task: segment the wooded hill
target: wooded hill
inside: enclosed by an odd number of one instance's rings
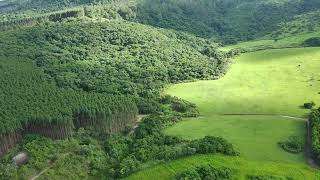
[[[4,152],[15,143],[22,133],[39,133],[54,138],[63,138],[71,135],[73,126],[79,127],[89,125],[110,134],[122,130],[134,121],[137,113],[137,105],[140,113],[151,113],[159,111],[160,104],[159,99],[161,90],[166,84],[170,83],[200,79],[215,79],[221,76],[226,72],[229,62],[228,58],[233,56],[233,52],[225,54],[216,50],[216,44],[210,41],[190,35],[169,30],[165,30],[130,22],[113,20],[109,21],[102,20],[96,22],[86,18],[80,18],[57,22],[47,22],[37,26],[11,30],[0,33],[0,49],[2,53],[1,62],[5,70],[1,76],[4,85],[1,91],[5,100],[1,103],[3,111],[1,121],[3,125],[1,130]]]
[[[200,1],[192,0],[144,0],[139,3],[137,7],[137,20],[142,23],[165,28],[169,28],[191,33],[201,37],[214,38],[228,44],[257,38],[265,35],[277,29],[278,24],[291,20],[294,16],[315,10],[320,7],[320,1],[316,0],[269,0],[265,1],[257,0],[204,0]]]
[[[76,20],[68,22],[46,24],[21,31],[14,31],[1,34],[0,48],[5,56],[10,57],[18,54],[23,57],[28,57],[33,60],[36,65],[42,68],[47,75],[56,82],[58,87],[117,95],[121,94],[125,94],[151,99],[158,97],[161,90],[165,84],[174,82],[189,81],[197,79],[214,79],[220,77],[225,73],[228,66],[228,58],[233,53],[225,54],[217,51],[214,43],[206,40],[182,33],[178,33],[174,31],[163,30],[139,24],[121,21],[99,22],[93,22],[90,20]]]
[[[0,150],[0,156],[4,153],[20,139],[22,134],[29,133],[37,133],[51,138],[60,139],[71,136],[74,126],[79,127],[85,127],[89,126],[93,127],[98,131],[110,134],[123,130],[136,120],[137,108],[133,99],[121,96],[109,96],[101,94],[80,92],[69,90],[58,89],[54,84],[50,83],[46,80],[46,75],[39,69],[34,67],[30,61],[20,60],[20,58],[8,59],[2,56],[0,59],[0,81],[1,85],[0,90]]]
[[[107,0],[98,1],[86,0],[61,1],[57,0],[51,2],[41,0],[26,1],[14,2],[16,7],[15,11],[0,11],[0,17],[7,21],[14,21],[18,19],[30,18],[39,12],[46,13],[62,9],[66,9],[72,7],[84,8],[84,12],[85,16],[92,18],[122,19],[154,26],[186,32],[205,38],[211,38],[219,42],[226,44],[232,44],[240,41],[244,41],[259,38],[274,32],[279,32],[285,23],[292,21],[302,16],[310,16],[320,14],[316,11],[320,6],[319,1],[315,0],[272,0],[264,1],[256,0],[252,1],[244,0],[205,0],[201,1],[189,0]],[[309,30],[314,31],[311,27]]]

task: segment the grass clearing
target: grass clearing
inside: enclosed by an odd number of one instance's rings
[[[180,172],[189,168],[203,164],[209,164],[213,165],[217,167],[228,167],[233,169],[237,172],[234,176],[234,180],[246,180],[247,175],[275,175],[279,176],[290,177],[296,180],[311,180],[320,179],[320,175],[319,173],[304,165],[296,164],[292,164],[276,163],[270,162],[262,163],[258,161],[249,161],[239,157],[229,157],[218,155],[198,155],[169,162],[150,168],[138,172],[125,179],[132,180],[147,180],[151,179],[164,180],[173,179],[176,173]]]
[[[280,141],[284,141],[291,135],[295,135],[303,138],[305,134],[305,122],[297,120],[292,120],[285,118],[262,116],[209,116],[196,120],[192,119],[187,121],[184,121],[172,127],[168,128],[165,132],[170,135],[178,136],[189,139],[196,139],[201,138],[206,135],[221,136],[227,139],[239,149],[241,153],[241,156],[251,160],[268,161],[292,163],[304,163],[304,157],[303,152],[297,155],[288,153],[282,150],[277,143]],[[282,130],[284,126],[286,130]]]
[[[230,69],[226,75],[220,79],[211,81],[199,81],[195,82],[178,84],[171,86],[167,89],[167,93],[185,99],[198,105],[200,111],[203,116],[229,114],[233,113],[248,114],[252,114],[256,113],[263,114],[270,114],[296,116],[302,117],[310,111],[298,107],[306,102],[313,101],[320,103],[320,48],[293,48],[291,49],[286,49],[268,50],[244,54],[235,59]]]
[[[219,49],[223,51],[228,51],[230,50],[239,48],[244,49],[248,51],[252,51],[262,49],[278,49],[290,47],[297,47],[301,45],[305,40],[314,37],[320,37],[320,31],[316,31],[318,32],[306,33],[299,34],[292,36],[287,37],[285,38],[277,40],[279,41],[275,41],[272,39],[267,38],[265,39],[256,40],[245,42],[241,42],[237,44],[223,47]]]
[[[293,135],[305,138],[305,120],[287,118],[282,116],[304,117],[308,111],[298,106],[313,99],[319,106],[320,100],[320,48],[304,48],[302,49],[276,49],[244,54],[238,57],[227,74],[222,79],[211,81],[200,81],[173,85],[167,89],[167,93],[187,100],[197,104],[201,113],[201,117],[188,119],[166,129],[165,133],[189,139],[196,139],[208,135],[221,136],[232,142],[241,153],[241,157],[228,157],[220,155],[199,155],[168,162],[152,167],[144,169],[132,175],[128,179],[159,179],[172,179],[177,172],[181,172],[189,167],[208,163],[218,167],[225,166],[236,170],[235,179],[239,180],[246,179],[247,175],[272,175],[288,177],[298,180],[311,180],[320,179],[320,172],[311,168],[305,163],[304,154],[290,154],[280,148],[277,143],[284,140]],[[264,115],[226,115],[224,114],[266,114]]]
[[[224,137],[234,144],[240,151],[243,157],[252,160],[305,164],[303,153],[296,155],[285,152],[276,143],[282,141],[292,135],[301,137],[305,137],[305,122],[301,120],[296,120],[280,117],[282,115],[289,116],[304,117],[309,111],[298,107],[301,105],[312,100],[318,103],[320,102],[320,71],[320,48],[304,48],[302,49],[283,49],[262,51],[244,54],[237,58],[226,76],[218,80],[212,81],[201,81],[174,85],[168,88],[167,92],[172,95],[188,100],[197,104],[202,115],[200,118],[187,120],[165,130],[167,134],[190,139],[199,138],[208,135],[220,136]],[[222,116],[225,114],[270,114],[279,116]]]

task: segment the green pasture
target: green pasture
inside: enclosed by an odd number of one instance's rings
[[[184,170],[192,166],[209,163],[215,166],[226,166],[236,171],[235,179],[246,179],[247,175],[274,175],[288,177],[299,180],[309,180],[320,179],[319,171],[309,168],[304,159],[304,153],[296,154],[290,154],[281,149],[277,144],[292,135],[300,136],[304,140],[306,132],[304,119],[308,111],[300,107],[304,102],[315,101],[319,106],[320,100],[320,48],[304,48],[302,49],[287,49],[267,50],[244,54],[235,59],[228,72],[222,79],[210,81],[202,81],[172,85],[166,91],[167,93],[187,100],[197,104],[202,115],[196,118],[187,119],[165,130],[166,134],[182,137],[188,139],[196,139],[208,135],[221,136],[230,141],[241,153],[240,157],[229,157],[217,155],[200,155],[177,160],[142,170],[129,177],[128,179],[163,179],[172,179],[176,173]],[[291,118],[284,116],[292,116]]]
[[[197,104],[201,113],[201,117],[194,119],[189,119],[167,129],[164,131],[168,134],[190,139],[200,138],[207,135],[221,136],[227,139],[235,145],[240,151],[242,157],[252,160],[294,163],[305,163],[303,152],[297,155],[288,153],[282,150],[277,143],[286,139],[291,135],[295,135],[304,139],[305,135],[305,122],[303,119],[309,111],[300,107],[304,102],[314,101],[320,104],[320,48],[304,48],[302,49],[283,49],[262,51],[244,54],[235,59],[228,73],[222,79],[211,81],[202,81],[173,85],[167,89],[167,93],[187,100]],[[302,119],[292,119],[283,116],[291,116],[300,118]]]
[[[206,164],[210,164],[216,167],[227,167],[231,168],[235,171],[234,180],[247,180],[247,175],[270,175],[284,177],[290,177],[296,180],[313,180],[320,179],[320,174],[312,169],[305,165],[295,164],[278,163],[270,162],[262,163],[258,161],[249,161],[242,158],[236,157],[229,157],[218,155],[199,155],[197,156],[189,157],[169,162],[153,167],[140,171],[125,179],[132,180],[149,180],[153,179],[162,180],[174,179],[175,174],[179,172],[183,171],[194,166],[202,165]]]
[[[308,33],[304,33],[293,35],[280,39],[276,41],[270,38],[271,37],[266,37],[261,39],[250,41],[245,42],[241,42],[237,44],[223,47],[219,49],[223,51],[228,51],[232,49],[236,49],[239,48],[243,49],[247,51],[254,51],[262,49],[279,49],[291,47],[298,47],[307,39],[314,37],[320,37],[320,30],[316,32]]]

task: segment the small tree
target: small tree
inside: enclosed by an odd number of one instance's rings
[[[313,101],[311,102],[304,103],[303,107],[306,109],[311,109],[316,105]]]

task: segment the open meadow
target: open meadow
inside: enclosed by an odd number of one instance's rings
[[[305,138],[305,117],[308,111],[300,107],[306,102],[313,101],[320,102],[320,73],[318,70],[320,67],[320,48],[304,48],[297,49],[269,50],[245,54],[235,59],[228,73],[221,79],[214,81],[202,81],[172,85],[167,91],[169,94],[183,98],[197,104],[201,113],[201,117],[194,119],[189,119],[169,128],[164,131],[168,134],[190,139],[199,138],[207,135],[222,136],[234,143],[244,157],[254,160],[284,162],[299,162],[304,163],[303,154],[293,155],[282,150],[276,143],[284,140],[293,135]],[[289,118],[284,116],[289,116],[296,117],[295,119]]]
[[[177,136],[188,139],[198,139],[207,135],[220,136],[225,138],[235,145],[241,154],[239,158],[212,155],[196,156],[167,163],[141,171],[133,175],[128,179],[148,179],[155,176],[164,179],[170,179],[178,172],[189,167],[209,163],[216,166],[227,166],[237,170],[236,179],[245,179],[248,174],[271,174],[291,177],[295,179],[319,179],[319,173],[307,166],[304,153],[294,154],[288,153],[279,147],[278,142],[286,140],[290,135],[299,136],[303,142],[306,135],[306,114],[310,111],[299,107],[306,102],[313,101],[320,104],[320,71],[320,48],[305,48],[301,49],[283,49],[262,51],[244,54],[235,59],[228,72],[222,79],[210,81],[201,81],[171,85],[166,92],[171,95],[176,96],[197,104],[202,115],[197,118],[190,118],[166,129],[165,134]]]

